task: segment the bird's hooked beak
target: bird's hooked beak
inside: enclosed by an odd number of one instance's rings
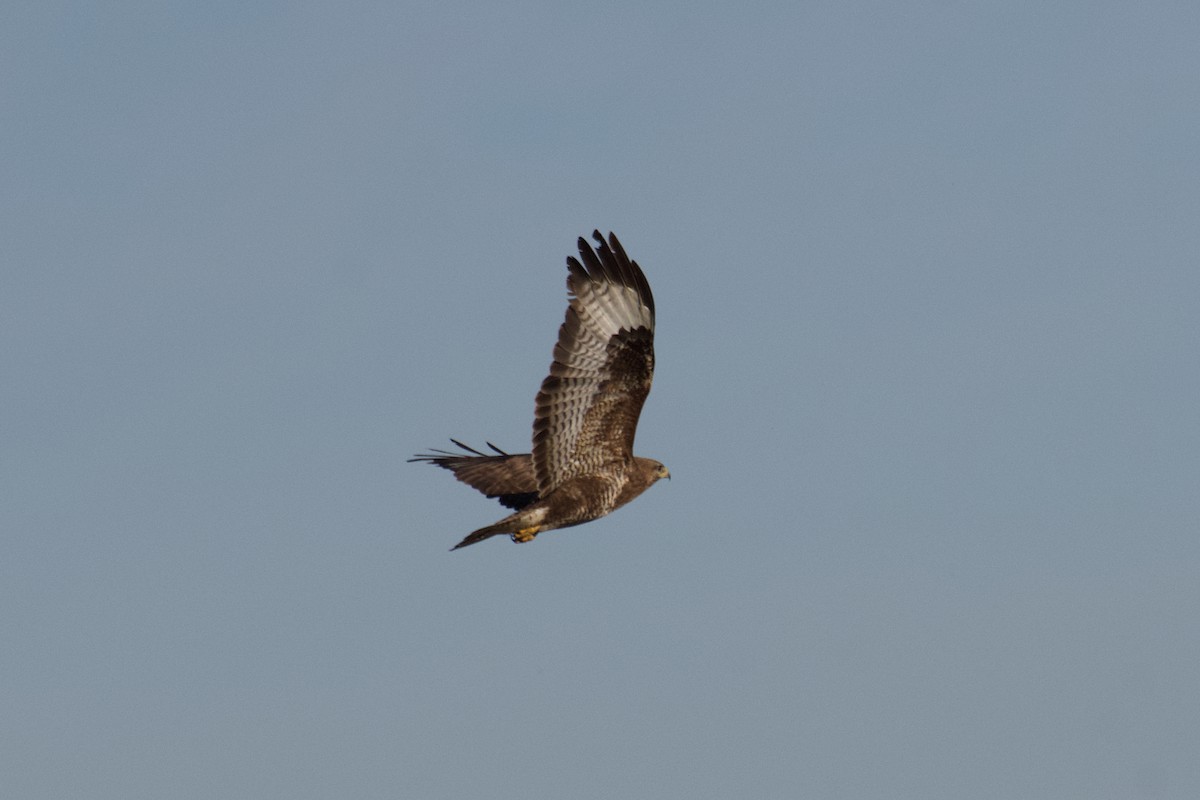
[[[671,475],[669,471],[665,466],[661,466],[658,475],[659,478],[665,478],[669,480],[671,479]]]

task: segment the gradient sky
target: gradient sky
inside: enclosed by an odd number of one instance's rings
[[[789,3],[95,3],[9,3],[0,13],[0,640],[0,794],[7,798],[908,798],[1194,798],[1200,796],[1200,12],[1196,3],[927,4]],[[534,402],[566,303],[564,259],[592,228],[616,231],[655,288],[658,370],[636,446],[674,474],[612,517],[517,546],[498,538],[451,555],[449,547],[504,509],[409,456],[450,438],[526,451]]]

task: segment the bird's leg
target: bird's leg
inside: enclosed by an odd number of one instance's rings
[[[528,528],[520,529],[511,534],[511,538],[514,543],[526,543],[532,541],[540,530],[539,526],[533,526]]]

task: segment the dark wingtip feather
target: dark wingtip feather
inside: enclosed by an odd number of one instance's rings
[[[568,257],[568,267],[572,274],[598,282],[606,279],[636,290],[644,303],[653,313],[655,309],[653,294],[643,272],[637,262],[630,259],[615,234],[611,231],[607,242],[599,229],[595,229],[592,235],[598,245],[594,247],[581,237],[577,240],[580,258]]]
[[[463,443],[458,440],[451,438],[450,441],[459,447],[468,452],[473,454],[482,456],[487,455]]]
[[[437,448],[430,448],[428,453],[421,453],[407,460],[408,463],[433,461],[445,457],[460,457],[464,453],[458,453]],[[454,438],[450,438],[451,442],[465,452],[475,456],[492,457],[488,454],[480,451]],[[503,456],[511,455],[489,441],[485,444],[497,454]]]

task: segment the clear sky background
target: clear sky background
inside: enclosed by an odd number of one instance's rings
[[[922,4],[918,3],[36,3],[7,4],[0,13],[0,482],[0,794],[7,798],[1048,798],[1197,798],[1200,786],[1200,7],[1193,3]],[[409,456],[453,437],[522,452],[566,300],[564,259],[594,227],[615,231],[645,270],[658,299],[658,374],[638,432],[638,453],[665,461],[675,476],[607,519],[518,546],[499,538],[453,554],[447,548],[504,509]]]

